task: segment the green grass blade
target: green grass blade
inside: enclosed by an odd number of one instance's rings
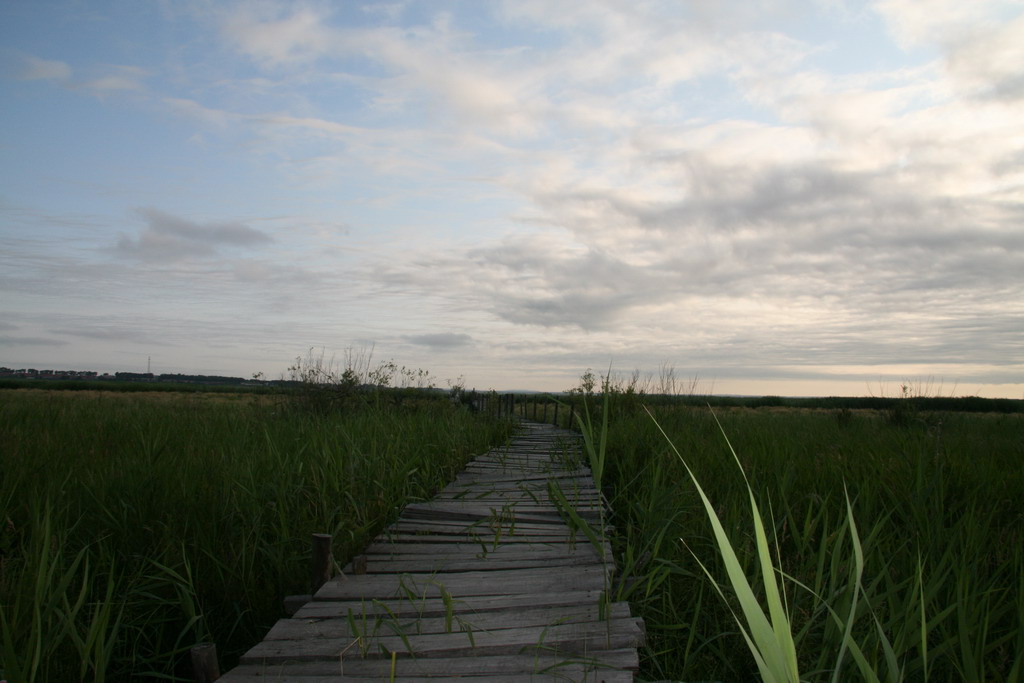
[[[800,680],[791,633],[787,630],[783,633],[772,625],[757,599],[718,515],[696,476],[652,414],[651,418],[685,468],[699,495],[709,521],[732,588],[739,604],[749,633],[740,622],[741,630],[765,680],[796,683]],[[767,553],[767,542],[763,524],[758,525],[760,517],[751,491],[750,498],[756,526],[759,530],[758,551]],[[766,580],[774,583],[776,573],[769,560],[769,569]],[[782,610],[780,600],[774,609]],[[773,595],[778,600],[777,589]]]
[[[766,602],[769,608],[774,641],[784,662],[787,680],[798,681],[799,677],[795,643],[794,644],[789,618],[776,581],[775,570],[762,517],[751,487],[738,456],[716,414],[711,410],[712,415],[735,461],[743,476],[747,489],[755,531],[756,544]]]

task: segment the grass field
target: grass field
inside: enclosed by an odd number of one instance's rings
[[[641,677],[676,680],[757,680],[758,667],[739,630],[744,621],[712,528],[686,465],[703,488],[762,604],[767,602],[751,510],[751,492],[765,520],[775,578],[782,584],[799,681],[881,680],[1010,681],[1021,679],[1024,659],[1024,418],[1016,403],[961,402],[970,412],[931,409],[927,402],[824,403],[827,409],[770,397],[702,407],[611,391],[602,478],[611,506],[620,573],[615,599],[629,599],[648,625]],[[321,393],[296,402],[284,394],[91,391],[0,390],[0,524],[0,676],[12,681],[186,679],[185,655],[192,644],[213,639],[227,667],[281,615],[281,596],[306,592],[310,533],[331,532],[340,563],[359,550],[406,501],[426,498],[450,480],[469,456],[507,438],[511,426],[414,391],[348,396],[339,410]],[[591,395],[589,407],[600,425],[601,400]],[[533,397],[526,416],[544,418]],[[562,406],[557,419],[566,425],[569,412]]]
[[[441,398],[413,398],[414,394],[372,394],[348,399],[341,410],[312,410],[279,394],[72,391],[0,390],[0,472],[0,677],[12,681],[116,681],[189,676],[184,663],[189,647],[208,639],[217,643],[225,667],[259,639],[280,615],[284,595],[308,592],[310,534],[332,533],[339,564],[365,545],[406,501],[425,499],[449,481],[471,455],[507,439],[511,424],[478,416]]]
[[[783,588],[779,610],[794,647],[791,673],[776,680],[833,681],[862,680],[898,681],[1017,681],[1024,675],[1024,415],[1016,414],[934,412],[896,403],[883,410],[744,408],[660,406],[648,413],[641,409],[642,397],[620,395],[611,400],[603,478],[617,535],[613,538],[623,572],[617,598],[629,598],[647,623],[648,642],[641,673],[649,679],[738,681],[762,678],[740,628],[754,630],[741,609],[707,513],[683,462],[705,491],[760,605],[771,601],[762,574],[750,500],[757,501],[765,526],[773,577]],[[726,435],[737,453],[742,471],[730,451]]]

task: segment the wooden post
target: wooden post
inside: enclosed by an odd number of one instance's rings
[[[193,672],[193,678],[196,683],[211,683],[219,679],[221,675],[217,658],[216,644],[212,643],[202,643],[190,649],[190,654]]]
[[[543,416],[542,421],[546,423],[547,421],[548,406],[548,402],[545,400],[543,404]]]
[[[332,538],[331,534],[314,533],[312,537],[311,582],[311,593],[315,594],[331,577],[332,561]]]
[[[558,415],[559,411],[559,406],[557,402],[554,405],[554,416],[553,421],[555,425],[556,426],[560,426],[559,423]]]

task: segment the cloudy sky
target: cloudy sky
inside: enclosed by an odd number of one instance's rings
[[[717,393],[808,395],[885,393],[906,379],[959,395],[1024,396],[1024,3],[955,0],[688,0],[312,2],[181,2],[5,0],[0,15],[0,365],[142,371],[151,356],[153,371],[276,377],[311,346],[342,358],[346,349],[373,349],[374,359],[429,369],[440,383],[462,376],[471,388],[568,389],[585,369],[656,372],[665,363]]]

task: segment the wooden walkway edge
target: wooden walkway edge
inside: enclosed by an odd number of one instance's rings
[[[326,584],[291,618],[279,620],[263,641],[243,655],[240,665],[219,679],[228,683],[362,681],[394,680],[403,682],[466,679],[507,682],[552,680],[608,682],[632,681],[643,636],[643,621],[631,616],[628,603],[608,603],[614,565],[607,542],[594,543],[565,510],[559,508],[550,487],[557,486],[580,518],[596,529],[600,526],[602,501],[588,469],[580,465],[579,435],[548,425],[524,422],[509,445],[479,456],[430,502],[407,505],[399,520],[378,537],[365,551],[365,573],[355,573],[351,564]]]

